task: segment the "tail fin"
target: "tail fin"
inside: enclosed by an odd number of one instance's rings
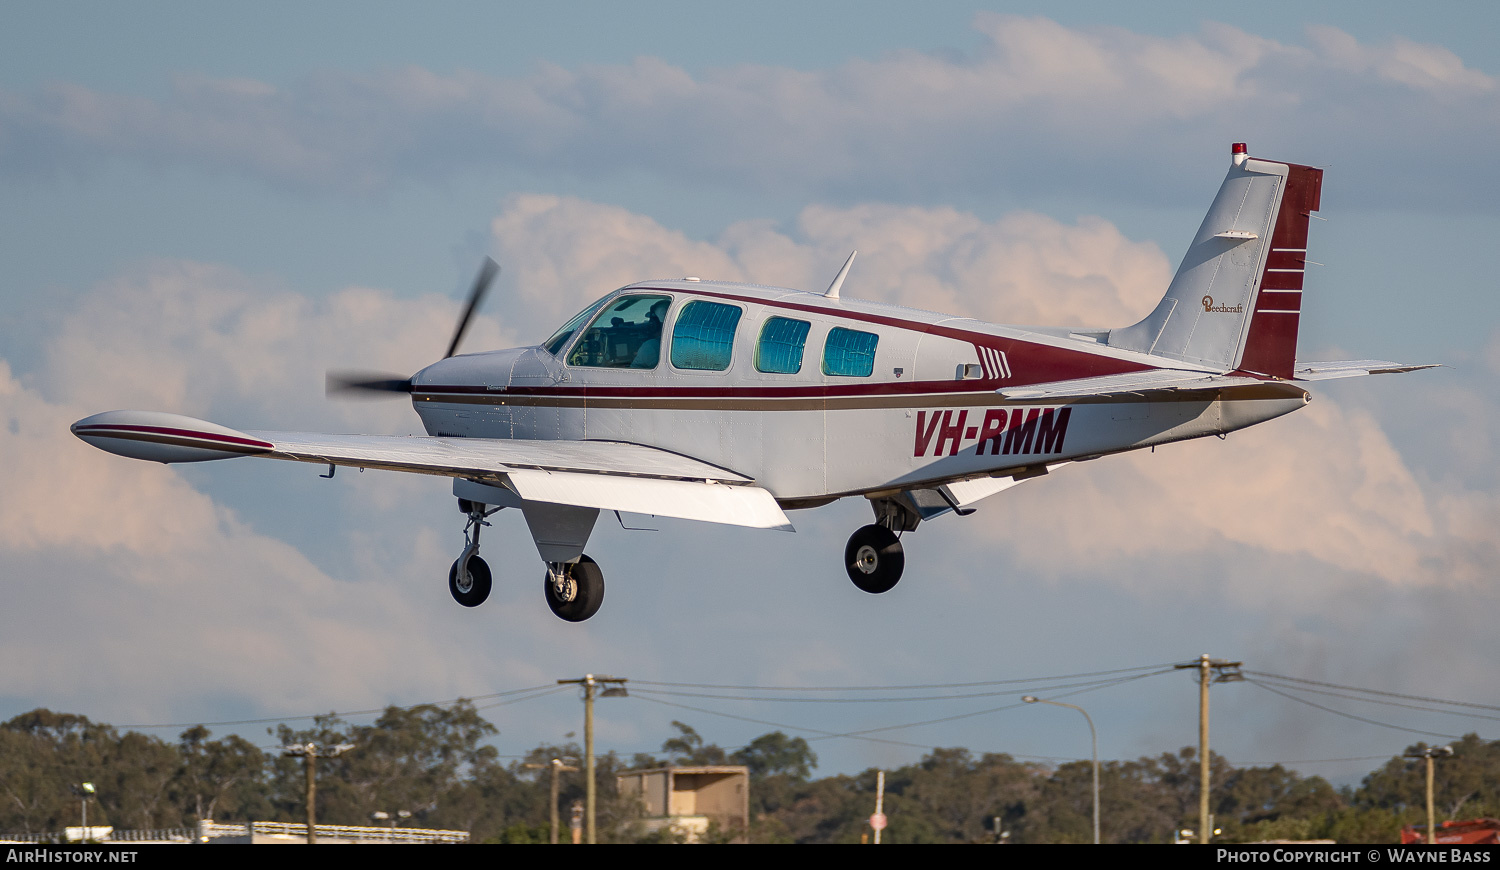
[[[1249,158],[1242,143],[1234,145],[1233,164],[1164,298],[1150,315],[1132,326],[1110,330],[1109,345],[1180,360],[1282,378],[1293,377],[1310,214],[1320,208],[1322,169]]]

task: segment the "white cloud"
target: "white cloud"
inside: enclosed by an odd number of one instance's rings
[[[1201,558],[1232,549],[1295,560],[1400,586],[1472,585],[1482,580],[1483,566],[1500,553],[1500,537],[1489,520],[1500,508],[1493,494],[1471,490],[1448,492],[1419,480],[1369,413],[1348,409],[1325,393],[1293,415],[1220,440],[1205,439],[1068,467],[1051,477],[999,496],[980,513],[975,535],[1010,540],[1016,554],[1034,566],[1056,566],[1063,558],[1072,570],[1107,569],[1121,560]],[[1265,594],[1291,593],[1304,579],[1300,575],[1267,575],[1259,591]],[[1154,575],[1157,582],[1171,586],[1181,578],[1170,569]]]
[[[321,396],[324,363],[353,361],[406,370],[441,353],[455,312],[452,299],[395,300],[385,291],[352,287],[317,302],[216,265],[161,261],[94,287],[67,316],[42,369],[20,380],[0,358],[0,570],[0,659],[19,665],[0,673],[0,695],[123,721],[226,718],[203,705],[273,712],[370,706],[371,699],[426,699],[476,693],[494,685],[491,668],[507,672],[506,685],[538,677],[524,650],[547,641],[556,621],[538,605],[506,623],[523,650],[478,659],[469,654],[489,631],[485,622],[432,625],[453,615],[443,585],[459,523],[433,503],[452,508],[441,482],[395,475],[356,476],[336,483],[347,503],[326,517],[317,552],[306,553],[259,530],[222,496],[194,486],[182,468],[123,459],[90,447],[69,432],[71,422],[110,407],[142,407],[202,415],[245,427],[287,423],[419,429],[407,403],[330,405]],[[503,340],[492,319],[478,326],[471,340],[490,346]],[[254,509],[270,516],[285,508],[279,499]],[[426,523],[453,519],[440,539]]]
[[[1381,46],[1363,45],[1347,33],[1329,26],[1309,26],[1307,35],[1329,66],[1357,75],[1370,75],[1439,97],[1452,97],[1468,93],[1483,93],[1495,90],[1496,79],[1477,70],[1467,68],[1456,54],[1442,46],[1419,43],[1398,37]]]
[[[180,261],[156,261],[111,280],[84,297],[49,344],[46,365],[37,377],[47,394],[98,410],[127,407],[222,418],[217,421],[240,428],[279,428],[314,425],[405,431],[413,422],[403,403],[327,402],[323,374],[330,369],[374,370],[406,375],[435,360],[446,347],[458,315],[458,302],[433,295],[403,301],[382,290],[349,286],[318,301],[220,266]],[[472,326],[464,348],[507,345],[513,336],[483,315]]]
[[[1155,244],[1129,241],[1110,222],[1088,216],[1071,225],[1038,214],[1016,213],[992,222],[951,209],[864,205],[848,208],[808,206],[789,232],[763,220],[731,224],[716,242],[695,241],[646,217],[618,207],[551,195],[522,195],[511,198],[492,224],[495,245],[510,268],[502,282],[509,297],[501,305],[518,323],[529,319],[534,341],[601,294],[638,280],[687,276],[823,290],[852,249],[862,250],[847,281],[845,295],[1005,322],[1124,326],[1144,315],[1164,292],[1173,271]]]
[[[970,58],[905,51],[813,72],[766,66],[726,67],[695,76],[659,58],[643,57],[625,65],[567,69],[548,65],[525,77],[494,78],[463,70],[446,76],[415,66],[368,74],[326,71],[287,89],[252,81],[181,78],[170,98],[149,101],[61,83],[34,94],[0,93],[6,163],[18,171],[72,164],[86,155],[225,168],[301,189],[372,191],[398,180],[434,178],[473,168],[503,167],[591,176],[644,172],[714,184],[890,199],[943,193],[1031,189],[1039,163],[1068,167],[1046,175],[1048,183],[1092,196],[1161,197],[1164,185],[1135,177],[1140,162],[1201,165],[1205,148],[1248,137],[1294,151],[1273,156],[1307,162],[1339,160],[1341,172],[1385,174],[1390,161],[1408,158],[1400,184],[1361,189],[1361,197],[1463,195],[1473,208],[1493,205],[1471,191],[1494,187],[1484,144],[1500,133],[1494,79],[1443,47],[1400,40],[1368,45],[1333,27],[1310,28],[1306,46],[1276,42],[1227,24],[1207,24],[1197,33],[1163,37],[1116,29],[1075,29],[1044,19],[982,13],[974,21],[986,43]]]

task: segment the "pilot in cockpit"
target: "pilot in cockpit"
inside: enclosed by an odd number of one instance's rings
[[[659,362],[661,339],[664,318],[670,302],[662,298],[652,305],[643,328],[646,338],[639,347],[631,363],[631,368],[654,369]]]

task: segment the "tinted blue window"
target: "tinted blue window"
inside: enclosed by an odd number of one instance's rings
[[[867,377],[872,375],[878,335],[836,327],[831,330],[826,340],[822,372],[827,375],[857,377]]]
[[[674,325],[671,356],[672,365],[681,369],[723,371],[729,367],[732,357],[734,334],[743,310],[735,306],[699,300],[688,303],[680,310]]]
[[[811,326],[808,322],[772,316],[767,320],[762,329],[756,350],[756,370],[768,373],[798,373],[801,368],[806,337]]]

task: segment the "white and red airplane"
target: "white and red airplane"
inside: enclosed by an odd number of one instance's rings
[[[898,535],[948,511],[968,515],[980,500],[1067,463],[1241,429],[1294,411],[1310,400],[1302,381],[1427,368],[1372,360],[1310,363],[1295,360],[1310,215],[1320,207],[1321,169],[1252,158],[1236,143],[1228,174],[1163,299],[1142,321],[1122,328],[1016,327],[840,297],[853,254],[825,293],[687,278],[636,283],[605,295],[537,346],[454,356],[459,340],[497,269],[491,260],[480,273],[446,357],[410,377],[330,377],[330,389],[409,394],[427,436],[332,435],[235,429],[163,412],[111,411],[79,420],[71,431],[106,452],[167,463],[259,456],[336,465],[448,476],[467,520],[464,550],[449,572],[449,591],[465,607],[483,603],[491,588],[491,571],[478,554],[480,530],[500,508],[520,509],[546,567],[545,598],[558,617],[579,622],[595,614],[604,596],[603,572],[583,550],[602,509],[791,531],[785,512],[856,496],[870,500],[875,521],[852,534],[843,559],[850,579],[865,592],[889,591],[901,577],[905,557]]]

